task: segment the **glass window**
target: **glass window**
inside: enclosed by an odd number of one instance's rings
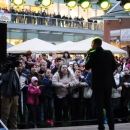
[[[69,12],[69,8],[65,5],[67,4],[59,4],[59,11],[62,17],[63,15],[67,16]]]
[[[64,42],[69,41],[73,41],[74,43],[74,35],[68,35],[64,34],[63,36],[63,40]]]
[[[75,40],[74,38],[75,42],[83,41],[82,40],[86,39],[86,35],[75,35]]]
[[[79,18],[83,17],[85,21],[86,20],[88,19],[87,13],[87,10],[83,10],[80,6],[79,9]]]
[[[76,7],[75,8],[70,10],[70,15],[73,19],[76,15],[77,18],[78,16],[78,6]]]
[[[97,16],[99,16],[104,15],[104,11],[102,10],[97,10]]]
[[[48,14],[51,14],[49,13],[54,14],[55,11],[55,14],[58,14],[58,10],[57,6],[58,8],[57,4],[59,3],[55,3],[51,5],[48,9]]]
[[[12,7],[19,12],[19,11],[23,11],[21,10],[25,8],[22,6],[19,7],[15,6],[10,6]]]
[[[5,0],[0,0],[0,7],[5,8],[7,6]]]
[[[34,38],[38,38],[38,33],[27,33],[27,40],[33,39]]]
[[[24,10],[28,9],[26,10],[30,11],[31,7],[29,6],[24,6]]]
[[[87,11],[87,14],[88,18],[93,17],[94,17],[94,10],[91,8],[90,7]]]
[[[42,11],[42,7],[32,6],[31,7],[31,11],[36,11],[34,12]]]
[[[7,32],[7,42],[13,44],[11,45],[16,45],[22,43],[23,41],[23,33],[21,32]]]

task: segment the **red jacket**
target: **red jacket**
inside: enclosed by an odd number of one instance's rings
[[[39,100],[38,95],[42,94],[41,93],[41,90],[37,87],[33,87],[32,83],[30,83],[28,88],[27,95],[27,104],[29,104],[34,105],[35,103],[35,97],[36,99],[36,105],[40,104],[39,103]]]

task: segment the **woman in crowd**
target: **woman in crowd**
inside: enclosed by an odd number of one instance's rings
[[[63,61],[64,59],[63,63],[67,64],[69,67],[69,61],[70,63],[71,59],[70,55],[68,51],[65,51],[63,54]]]
[[[111,95],[112,99],[112,105],[114,114],[114,118],[120,118],[121,116],[120,117],[121,113],[120,115],[121,111],[121,94],[116,90],[118,89],[112,88],[112,97]],[[113,73],[115,81],[117,88],[119,87],[120,83],[120,74],[118,72],[119,68],[118,70],[115,70],[114,75]],[[120,67],[118,65],[117,63],[117,67]],[[119,121],[118,119],[117,121]]]
[[[122,108],[122,111],[123,117],[127,118],[129,115],[128,106],[127,108],[129,101],[130,103],[130,72],[128,68],[126,66],[124,69],[124,75],[125,76],[121,77],[120,86],[118,89],[118,91],[121,91],[122,89],[121,95],[122,93],[122,106],[121,104]]]
[[[69,93],[71,93],[71,88],[75,86],[75,79],[73,75],[68,71],[68,67],[67,64],[62,64],[59,69],[59,71],[55,73],[52,79],[52,83],[55,88],[55,96],[54,100],[55,116],[56,126],[60,126],[62,125],[61,121],[67,121],[68,119],[69,103]],[[63,109],[63,114],[62,112]]]
[[[75,76],[75,70],[80,67],[78,63],[74,62],[76,63],[73,63],[71,74],[74,76]]]

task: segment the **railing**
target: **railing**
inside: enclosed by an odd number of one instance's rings
[[[75,20],[63,19],[48,17],[35,16],[31,15],[14,14],[10,14],[10,21],[9,18],[9,14],[6,13],[2,14],[4,13],[0,13],[0,21],[6,21],[16,23],[31,24],[38,25],[53,26],[63,27],[76,28],[84,29],[97,30],[103,30],[103,22],[97,23],[92,22],[88,22],[84,20],[83,21],[79,20]],[[8,14],[8,18],[7,16]]]

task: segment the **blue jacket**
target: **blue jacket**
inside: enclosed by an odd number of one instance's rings
[[[43,96],[47,96],[52,97],[53,96],[53,92],[52,79],[51,81],[48,77],[44,77],[42,81],[42,85],[43,85],[41,88],[42,93],[40,94]]]
[[[92,80],[92,72],[88,72],[88,73],[85,79],[87,83],[91,86]]]

